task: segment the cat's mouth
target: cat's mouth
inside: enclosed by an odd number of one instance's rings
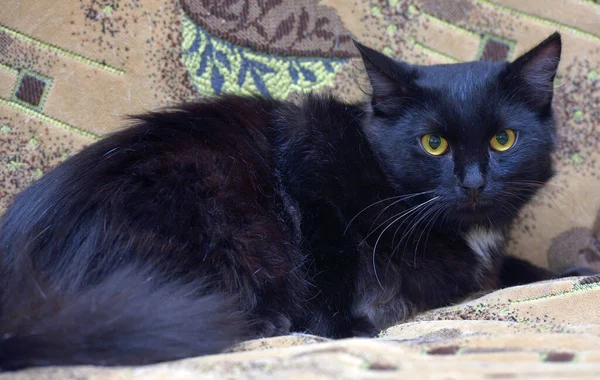
[[[457,213],[460,215],[461,219],[479,219],[483,220],[487,219],[490,215],[494,213],[495,207],[494,209],[493,203],[488,200],[479,197],[477,198],[470,198],[462,203],[462,205],[458,207]]]
[[[455,208],[454,216],[456,221],[465,224],[477,224],[486,225],[490,223],[496,224],[501,223],[512,217],[512,209],[497,200],[493,198],[481,198],[474,202],[470,200],[465,200]]]

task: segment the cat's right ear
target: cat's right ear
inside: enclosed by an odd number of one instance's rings
[[[413,85],[413,71],[407,64],[394,60],[386,55],[361,44],[355,40],[352,40],[360,53],[373,90],[372,99],[373,107],[392,97],[396,97],[401,98],[409,95]]]
[[[536,109],[543,109],[551,105],[553,94],[553,86],[561,55],[561,37],[559,33],[554,33],[540,44],[521,56],[508,66],[508,71],[506,79],[511,87],[524,95],[529,104]]]

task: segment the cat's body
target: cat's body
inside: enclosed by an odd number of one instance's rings
[[[218,352],[238,340],[298,331],[336,338],[372,334],[421,310],[447,305],[473,292],[554,277],[552,273],[503,255],[506,234],[517,212],[552,175],[550,155],[554,137],[549,91],[537,88],[553,80],[560,53],[560,39],[556,34],[515,64],[482,63],[424,68],[399,65],[390,71],[391,60],[360,46],[374,89],[373,104],[346,104],[328,96],[306,96],[295,102],[228,96],[143,116],[136,126],[102,140],[66,161],[17,196],[3,218],[0,233],[1,272],[0,370],[60,364],[141,364]],[[518,130],[518,141],[510,152],[489,151],[489,140],[506,128]],[[425,152],[418,142],[422,135],[436,133],[450,141],[448,152],[438,157]]]

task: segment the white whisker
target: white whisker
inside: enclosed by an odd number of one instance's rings
[[[430,193],[433,191],[426,191],[420,193],[408,194],[391,197],[375,202],[364,208],[355,215],[348,223],[348,224],[343,233],[345,235],[348,229],[357,217],[370,208],[387,201],[394,200],[398,200],[400,201],[412,198],[421,195]]]
[[[396,222],[402,219],[406,214],[405,212],[393,221],[385,228],[381,232],[376,241],[373,249],[372,262],[374,272],[377,282],[383,291],[384,288],[378,276],[375,257],[376,257],[376,250],[380,240],[385,232]],[[439,198],[439,196],[437,196],[416,206],[406,212],[409,212],[415,209],[423,207]]]

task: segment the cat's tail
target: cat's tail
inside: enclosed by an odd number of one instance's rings
[[[139,365],[208,354],[217,353],[244,337],[242,331],[248,331],[244,316],[235,306],[234,301],[220,294],[202,295],[203,284],[193,282],[184,284],[166,281],[133,267],[119,270],[85,291],[68,290],[68,278],[61,282],[61,291],[55,286],[47,286],[30,276],[12,279],[20,283],[2,287],[5,291],[1,292],[0,325],[0,372],[16,370],[28,367],[87,364],[112,366],[117,365]]]

